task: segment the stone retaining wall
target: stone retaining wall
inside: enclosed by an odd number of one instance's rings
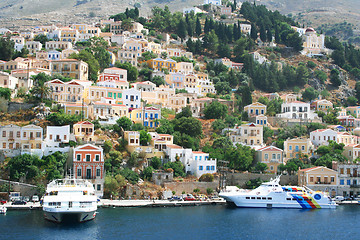
[[[200,192],[205,194],[207,188],[212,188],[215,192],[219,185],[218,181],[213,181],[215,182],[176,182],[164,183],[164,187],[168,189],[168,190],[175,191],[176,193],[176,195],[179,195],[183,193],[181,192],[189,193],[193,193],[193,190],[196,189],[200,189]]]
[[[268,181],[272,178],[274,178],[277,176],[274,174],[266,174],[246,173],[228,173],[226,180],[226,185],[229,186],[239,186],[243,188],[245,187],[245,183],[250,180],[259,178],[263,181]],[[297,185],[298,183],[298,179],[297,175],[285,175],[281,176],[280,184],[283,185]]]

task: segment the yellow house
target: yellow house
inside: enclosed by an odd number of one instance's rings
[[[146,127],[155,128],[159,126],[159,121],[161,118],[161,109],[160,109],[153,107],[145,107],[143,108],[138,108],[134,109],[130,112],[129,117],[134,123],[139,123]]]
[[[266,105],[262,104],[263,103],[255,102],[257,103],[253,103],[244,107],[244,112],[245,110],[248,114],[248,116],[252,116],[265,115],[266,113]]]
[[[283,150],[278,148],[274,146],[268,146],[261,148],[256,151],[256,158],[257,162],[265,163],[268,167],[267,172],[273,173],[277,173],[278,171],[278,166],[283,163]]]
[[[78,41],[79,35],[79,33],[77,29],[67,28],[61,28],[60,41],[65,41],[69,42],[74,43],[77,41]]]
[[[57,73],[69,78],[83,80],[88,80],[88,65],[87,63],[80,60],[74,59],[64,59],[60,60],[56,60],[51,62],[51,67],[52,75],[53,75]]]
[[[302,154],[308,155],[310,158],[313,154],[314,147],[309,138],[295,138],[293,139],[289,139],[284,142],[284,160],[285,164],[289,159],[295,158],[299,158]]]
[[[73,125],[73,132],[77,140],[88,142],[92,142],[96,140],[96,136],[94,134],[94,124],[88,121],[82,121]]]
[[[313,190],[328,191],[331,196],[335,196],[336,195],[336,191],[338,184],[338,172],[329,168],[321,166],[317,166],[317,167],[308,168],[306,169],[302,169],[298,171],[298,182],[299,186],[307,186]]]
[[[73,103],[67,103],[65,104],[64,105],[64,111],[66,114],[75,115],[81,115],[81,113],[83,113],[83,117],[86,118],[86,119],[91,117],[91,115],[90,111],[89,106],[85,104]]]
[[[156,59],[151,59],[147,61],[148,66],[153,70],[160,71],[162,71],[162,69],[166,69],[170,72],[176,72],[176,61],[175,61],[171,59],[167,59],[165,60],[161,58],[154,58]]]
[[[325,99],[321,99],[323,100],[318,100],[311,103],[311,107],[313,108],[317,111],[321,111],[326,113],[328,110],[332,110],[333,109],[333,105],[332,102],[329,101]]]

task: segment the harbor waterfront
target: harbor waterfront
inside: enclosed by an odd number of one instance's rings
[[[215,206],[208,206],[173,208],[100,208],[94,221],[83,223],[70,223],[58,224],[46,221],[43,217],[42,211],[35,210],[15,211],[10,211],[5,215],[0,215],[0,231],[2,240],[13,239],[96,239],[230,239],[351,239],[358,234],[358,219],[360,211],[359,206],[340,206],[336,209],[311,210],[287,209],[240,209],[217,205]]]

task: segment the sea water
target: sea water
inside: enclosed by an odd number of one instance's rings
[[[72,222],[60,224],[49,222],[43,219],[43,214],[41,210],[9,210],[6,215],[0,215],[0,240],[32,239],[43,240],[61,239],[65,240],[80,239],[152,239],[156,240],[163,239],[246,239],[317,239],[360,239],[360,206],[340,206],[336,209],[303,210],[291,209],[265,209],[243,208],[233,208],[225,206],[194,206],[189,207],[139,208],[100,208],[95,220],[83,223]]]

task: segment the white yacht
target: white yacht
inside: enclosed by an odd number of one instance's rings
[[[43,205],[44,217],[48,220],[60,223],[66,219],[71,220],[75,220],[81,222],[88,221],[94,219],[96,215],[97,205],[97,197],[95,194],[95,190],[92,184],[86,180],[82,179],[67,178],[63,179],[54,180],[47,185],[46,193],[43,199]]]
[[[224,198],[228,202],[233,203],[238,207],[270,208],[297,208],[308,209],[331,208],[336,208],[336,204],[326,193],[318,191],[314,191],[306,187],[290,186],[282,186],[279,184],[280,180],[280,175],[275,179],[261,184],[258,188],[251,190],[240,189],[233,186],[228,187],[219,193],[219,196]]]

